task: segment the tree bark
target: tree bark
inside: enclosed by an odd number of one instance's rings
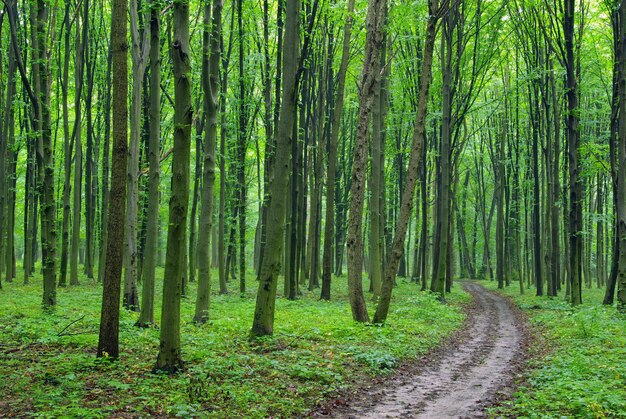
[[[581,180],[579,174],[578,149],[580,141],[579,120],[578,77],[574,53],[574,28],[575,0],[564,0],[563,32],[565,39],[565,55],[564,59],[566,74],[565,78],[567,103],[566,130],[569,160],[570,202],[570,215],[569,219],[570,225],[569,233],[570,249],[570,267],[571,301],[572,305],[578,305],[582,303],[581,285],[582,279],[583,222],[582,205],[583,196]],[[624,270],[626,279],[626,252],[624,258]],[[626,222],[626,211],[622,218]],[[622,197],[626,200],[626,191]],[[626,293],[623,298],[626,300]],[[626,106],[626,101],[622,102]],[[626,241],[626,232],[624,240]]]
[[[70,285],[79,285],[78,270],[80,241],[82,192],[82,113],[81,97],[83,88],[84,74],[84,62],[85,54],[87,22],[82,22],[82,28],[77,18],[76,23],[74,80],[75,84],[74,110],[75,116],[72,137],[75,147],[73,190],[72,233],[70,251]]]
[[[289,175],[291,142],[294,141],[293,132],[297,96],[299,43],[298,24],[300,8],[300,0],[286,0],[285,8],[286,12],[285,35],[283,54],[283,77],[284,85],[279,120],[277,126],[276,158],[274,168],[274,174],[270,191],[270,199],[267,222],[267,231],[265,251],[261,264],[259,285],[251,334],[252,338],[273,334],[273,329],[276,293],[278,275],[280,271],[285,232],[286,196]]]
[[[160,146],[161,132],[160,128],[161,118],[160,110],[161,100],[160,39],[160,8],[157,2],[151,1],[150,6],[150,64],[149,93],[149,132],[148,155],[149,168],[148,191],[148,203],[146,225],[146,239],[144,251],[144,259],[142,271],[143,279],[141,309],[136,325],[140,327],[148,327],[154,323],[154,309],[155,275],[157,260],[159,214],[160,154]]]
[[[626,311],[626,61],[623,60],[626,58],[626,5],[620,3],[618,7],[619,18],[618,35],[619,33],[618,81],[619,101],[617,155],[617,204],[616,208],[617,220],[617,246],[618,250],[616,283],[617,285],[617,300],[618,310],[623,312]]]
[[[438,6],[436,0],[429,0],[429,17],[427,23],[423,57],[419,87],[415,126],[413,133],[411,152],[408,165],[407,176],[398,217],[391,251],[387,256],[383,280],[382,293],[373,319],[373,323],[384,323],[387,317],[393,289],[398,268],[404,249],[404,243],[415,196],[415,189],[419,176],[421,163],[423,156],[422,152],[424,145],[427,109],[432,77],[432,66],[434,45],[437,32],[437,22],[447,11],[447,1]]]
[[[124,292],[123,303],[125,308],[134,311],[140,311],[137,284],[138,276],[138,244],[137,244],[139,188],[138,182],[139,178],[139,152],[142,93],[144,76],[148,60],[150,29],[149,24],[144,28],[141,40],[139,29],[138,0],[131,0],[130,7],[130,21],[132,68],[132,77],[133,81],[130,104],[130,133],[129,154],[127,176],[127,203],[125,229],[124,276]],[[149,22],[149,12],[146,10],[144,21]]]
[[[348,0],[346,23],[344,27],[341,62],[337,78],[337,89],[331,126],[331,134],[328,140],[328,168],[326,180],[326,200],[324,242],[323,247],[322,270],[322,280],[321,299],[330,300],[331,296],[331,282],[333,253],[332,244],[335,237],[335,227],[334,223],[335,207],[335,190],[337,170],[337,155],[339,131],[344,102],[345,82],[350,51],[351,35],[354,16],[354,0]]]
[[[443,23],[442,48],[442,120],[439,153],[439,173],[437,193],[437,210],[435,242],[434,246],[433,275],[431,286],[431,291],[437,293],[441,299],[445,299],[445,290],[448,249],[449,241],[451,186],[451,166],[450,162],[451,148],[451,140],[452,96],[453,80],[452,67],[454,34],[458,19],[458,7],[456,12],[448,14]]]
[[[164,279],[159,352],[154,369],[174,373],[183,368],[180,337],[180,316],[181,284],[185,269],[186,236],[189,188],[190,138],[193,112],[191,101],[191,77],[189,30],[189,3],[184,0],[178,0],[173,3],[173,19],[174,35],[171,50],[175,90],[174,107],[174,144],[172,168],[171,196],[169,206],[169,226],[167,238],[167,252]]]
[[[127,32],[127,22],[128,0],[113,0],[112,6],[111,41],[111,51],[113,74],[112,80],[113,94],[112,104],[113,110],[113,154],[111,187],[109,197],[107,224],[108,236],[103,281],[103,296],[97,357],[110,357],[114,359],[119,358],[119,320],[120,294],[124,232],[123,224],[125,219],[126,179],[128,146],[127,142],[128,116],[127,104],[128,88],[128,66],[127,61],[128,45],[126,40]]]
[[[198,242],[198,288],[194,321],[199,322],[206,322],[209,317],[209,311],[211,284],[210,255],[210,233],[213,227],[214,186],[215,180],[215,154],[217,134],[219,64],[221,52],[220,42],[222,12],[223,4],[222,0],[214,0],[212,11],[207,2],[204,12],[203,55],[203,82],[205,117],[205,133],[203,154],[204,162],[203,166],[202,203],[199,228],[200,234]]]
[[[349,207],[347,242],[348,280],[349,298],[353,319],[360,322],[368,322],[369,318],[362,288],[363,258],[363,215],[368,148],[369,128],[376,87],[380,81],[381,54],[384,44],[384,30],[387,0],[374,0],[369,2],[366,23],[367,30],[364,61],[361,72],[361,78],[359,98],[359,112],[354,152],[354,160],[352,168]]]

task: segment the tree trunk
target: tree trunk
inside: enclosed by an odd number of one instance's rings
[[[535,84],[534,89],[534,96],[529,93],[529,98],[532,102],[531,107],[535,112],[531,115],[532,125],[532,163],[533,185],[532,221],[534,268],[534,273],[536,289],[536,296],[543,296],[543,284],[542,269],[541,246],[540,203],[540,197],[539,156],[539,126],[540,122],[538,89]]]
[[[436,237],[434,248],[433,276],[430,291],[438,293],[441,300],[445,299],[446,268],[447,264],[450,218],[450,187],[451,168],[450,161],[451,147],[450,143],[451,137],[452,98],[453,78],[452,70],[453,36],[457,23],[457,12],[448,14],[443,23],[442,48],[442,121],[439,154],[440,175],[438,179]]]
[[[580,141],[579,121],[578,78],[574,54],[574,28],[575,0],[564,0],[563,32],[565,39],[565,55],[564,59],[566,69],[565,86],[567,101],[567,107],[566,128],[569,162],[570,200],[569,232],[570,250],[570,268],[571,302],[574,306],[582,303],[581,285],[582,277],[583,220],[582,215],[582,184],[579,176],[578,149]],[[624,258],[624,272],[626,272],[626,252]],[[623,218],[626,222],[626,211]],[[626,199],[626,192],[622,198]],[[624,238],[626,242],[626,233]]]
[[[82,189],[82,114],[81,99],[84,77],[84,64],[86,40],[86,36],[81,36],[81,31],[86,35],[87,27],[87,22],[82,22],[82,29],[80,25],[78,18],[76,24],[75,53],[75,91],[74,106],[75,120],[73,128],[72,137],[75,147],[73,190],[73,200],[72,233],[70,250],[70,285],[78,285],[78,260],[80,244]]]
[[[344,99],[345,82],[350,51],[352,23],[353,25],[354,0],[348,0],[346,23],[344,27],[341,62],[339,72],[337,78],[337,89],[331,126],[331,134],[328,140],[328,168],[326,182],[326,199],[325,222],[322,268],[322,280],[321,299],[330,300],[331,296],[332,254],[332,243],[335,237],[334,212],[335,214],[335,190],[337,170],[337,153],[340,123],[343,109]]]
[[[367,31],[364,62],[362,67],[359,100],[359,112],[354,151],[354,161],[352,166],[347,239],[348,281],[349,298],[354,320],[362,322],[370,321],[362,289],[363,255],[363,239],[362,235],[363,213],[368,150],[369,128],[376,88],[380,80],[381,54],[384,44],[384,30],[387,5],[386,0],[374,0],[368,4],[368,11],[366,21]]]
[[[285,35],[283,54],[283,77],[284,85],[279,120],[277,126],[277,139],[273,180],[271,184],[267,223],[267,231],[265,251],[260,269],[259,285],[251,334],[252,338],[273,334],[273,328],[277,282],[281,264],[285,231],[286,197],[289,175],[291,141],[295,140],[293,136],[293,129],[297,99],[299,42],[298,25],[300,6],[300,0],[286,0],[285,8],[286,12]]]
[[[144,76],[148,57],[149,47],[150,28],[147,24],[143,30],[143,36],[140,40],[138,6],[138,0],[131,0],[130,9],[132,72],[133,83],[130,104],[130,132],[129,155],[127,175],[127,203],[125,229],[124,276],[124,292],[123,303],[125,308],[134,311],[139,311],[139,303],[137,283],[138,277],[138,247],[137,243],[139,184],[139,152],[142,94]],[[144,21],[149,22],[149,12],[145,11]]]
[[[205,117],[205,133],[203,154],[204,162],[203,166],[202,201],[199,228],[200,234],[198,242],[198,288],[194,321],[199,322],[206,322],[209,317],[209,311],[211,284],[210,249],[210,233],[213,227],[214,186],[215,180],[215,154],[217,134],[218,98],[218,88],[219,66],[221,51],[220,43],[222,11],[223,5],[222,0],[214,0],[212,11],[208,3],[204,7],[203,58],[202,64]]]
[[[238,19],[239,73],[238,82],[239,88],[238,105],[237,157],[237,199],[239,231],[239,256],[240,294],[244,295],[246,290],[245,276],[246,264],[245,246],[246,242],[246,222],[247,190],[245,174],[247,143],[248,104],[246,102],[246,86],[244,74],[245,70],[244,65],[244,47],[243,10],[243,0],[237,0]]]
[[[159,352],[154,369],[174,373],[183,368],[180,337],[180,315],[181,281],[186,269],[184,262],[186,247],[186,236],[189,188],[190,138],[193,112],[191,102],[191,77],[189,30],[189,3],[183,0],[178,0],[173,3],[173,19],[174,35],[171,51],[175,90],[174,121],[174,144],[172,168],[171,196],[169,206],[169,217],[167,241],[167,252],[164,279]]]
[[[108,237],[103,280],[103,296],[97,357],[110,357],[114,359],[119,358],[119,310],[124,232],[123,226],[125,213],[127,157],[128,149],[127,138],[128,120],[127,100],[128,92],[128,66],[127,61],[128,45],[126,40],[127,32],[127,22],[128,0],[113,0],[112,6],[111,41],[111,51],[113,74],[112,82],[113,92],[113,154],[111,187],[109,195],[107,222]]]
[[[110,91],[112,73],[111,70],[112,62],[111,55],[112,53],[111,46],[109,46],[105,84],[105,112],[104,121],[105,129],[103,146],[102,167],[101,177],[102,181],[101,223],[100,246],[100,252],[98,262],[98,281],[102,283],[104,276],[104,270],[106,263],[106,259],[108,236],[107,220],[109,197],[109,169],[110,161],[109,156],[110,150],[111,120],[111,89]]]
[[[33,79],[36,86],[37,98],[36,125],[38,133],[37,152],[37,157],[39,169],[41,217],[41,242],[43,281],[44,285],[43,302],[44,307],[50,307],[56,305],[56,207],[54,197],[54,154],[51,131],[50,98],[50,72],[49,65],[50,61],[47,51],[48,38],[47,30],[49,15],[48,4],[43,0],[36,0],[36,10],[35,33],[32,45],[35,56],[33,60]]]
[[[415,190],[419,175],[420,163],[423,157],[422,151],[424,144],[427,110],[432,74],[432,66],[434,45],[437,31],[437,22],[441,17],[442,13],[446,13],[445,6],[442,8],[437,6],[435,0],[429,2],[429,17],[427,23],[423,57],[419,87],[415,126],[413,133],[412,145],[404,191],[398,217],[391,251],[387,256],[381,297],[373,319],[373,323],[384,323],[387,317],[397,270],[404,251],[404,242],[409,221],[412,210]]]
[[[370,267],[369,272],[370,282],[372,289],[374,302],[381,296],[382,282],[383,258],[382,249],[384,246],[384,231],[381,231],[383,215],[381,209],[381,201],[380,197],[384,181],[384,177],[381,178],[381,167],[383,151],[382,146],[382,133],[384,121],[381,119],[382,99],[381,91],[382,87],[382,82],[379,78],[374,89],[374,94],[372,106],[372,117],[371,152],[369,182],[369,211],[370,215],[369,256]],[[382,66],[385,61],[385,48],[386,44],[383,39],[383,48],[379,65],[374,71],[377,73],[381,73]]]
[[[89,1],[84,1],[83,9],[84,13],[83,22],[84,27],[83,34],[83,55],[85,64],[86,86],[85,108],[87,125],[86,136],[85,177],[85,256],[84,272],[88,279],[93,279],[95,237],[94,237],[96,217],[95,216],[95,210],[97,190],[97,176],[94,176],[96,164],[94,157],[94,123],[92,109],[95,66],[95,55],[92,50],[90,41],[97,36],[89,31],[90,26],[89,13],[90,9],[93,9]]]
[[[3,246],[3,234],[0,233],[0,287],[1,289],[3,247],[5,252],[5,261],[6,273],[5,278],[6,282],[11,282],[14,275],[12,268],[12,246],[14,230],[11,218],[11,193],[14,173],[11,167],[7,171],[6,163],[10,157],[11,161],[8,165],[12,166],[15,160],[13,156],[14,138],[14,117],[13,104],[16,91],[16,83],[15,79],[16,67],[16,54],[13,46],[7,46],[8,58],[6,101],[0,121],[0,175],[3,179],[0,183],[0,232],[7,232],[7,241],[6,246]],[[16,14],[17,2],[11,1],[5,6],[12,9],[11,13]],[[12,172],[12,176],[7,175],[10,170]],[[0,101],[3,97],[0,94]],[[5,209],[7,215],[5,219]]]
[[[505,263],[505,240],[504,217],[504,209],[505,205],[504,198],[505,172],[504,168],[505,162],[505,147],[507,136],[507,126],[508,128],[507,113],[508,75],[505,72],[504,81],[504,88],[503,92],[504,100],[504,111],[501,117],[501,137],[498,146],[497,177],[496,181],[497,195],[496,236],[496,248],[497,262],[496,275],[499,289],[504,289]]]
[[[616,283],[617,285],[617,304],[620,311],[626,311],[626,63],[623,58],[626,58],[626,5],[620,3],[618,8],[619,18],[618,35],[619,33],[619,61],[618,74],[619,108],[617,154],[617,204],[616,208],[617,222],[617,246],[618,250]],[[572,254],[573,252],[573,242],[572,244]],[[572,171],[570,168],[570,175]]]
[[[146,225],[146,239],[144,251],[144,259],[142,271],[143,279],[141,309],[136,325],[140,327],[148,327],[154,323],[154,308],[155,276],[157,257],[159,214],[160,154],[160,144],[161,132],[160,128],[161,118],[160,109],[161,101],[160,38],[160,7],[153,0],[150,4],[150,41],[149,116],[149,132],[148,155],[149,168],[148,177],[148,203]]]

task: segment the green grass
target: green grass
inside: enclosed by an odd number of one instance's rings
[[[29,286],[18,282],[4,283],[0,295],[0,415],[47,417],[173,416],[230,417],[287,417],[303,414],[322,400],[360,379],[390,371],[401,362],[421,355],[463,324],[462,306],[470,297],[457,289],[448,300],[452,304],[442,305],[431,294],[419,292],[415,285],[400,279],[395,291],[388,322],[383,328],[353,323],[347,301],[346,278],[334,279],[332,302],[318,301],[318,291],[306,293],[297,302],[278,298],[274,337],[251,343],[248,336],[253,311],[256,282],[248,280],[249,293],[243,298],[236,294],[212,296],[211,321],[199,327],[191,322],[195,300],[195,283],[191,285],[182,305],[182,347],[187,369],[185,373],[172,377],[151,373],[158,346],[158,330],[133,327],[137,314],[122,310],[120,337],[121,358],[117,363],[95,359],[101,295],[101,287],[84,279],[81,286],[59,289],[57,307],[50,314],[41,309],[41,278],[37,275]],[[158,324],[160,316],[160,280],[158,280],[155,312]],[[66,337],[58,335],[70,322],[83,318],[65,330]]]
[[[518,287],[516,283],[501,292],[511,297],[526,312],[540,337],[535,350],[539,352],[548,351],[545,357],[536,357],[530,361],[530,369],[526,386],[519,388],[509,403],[492,411],[492,416],[501,416],[525,418],[626,418],[626,317],[617,313],[615,307],[606,307],[601,305],[604,290],[583,289],[583,305],[574,309],[562,298],[534,297],[534,289],[527,290],[526,295],[520,296]],[[496,284],[492,282],[485,285],[492,289],[496,289]]]

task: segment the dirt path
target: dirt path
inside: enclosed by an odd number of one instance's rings
[[[359,397],[337,410],[329,412],[334,417],[369,418],[401,417],[420,418],[471,418],[484,416],[483,407],[510,391],[516,370],[523,356],[523,345],[524,335],[519,317],[509,301],[475,283],[463,283],[464,288],[473,295],[476,307],[471,313],[466,329],[454,340],[440,348],[439,353],[427,358],[426,362],[411,374],[401,374],[379,385],[383,390],[362,392]]]

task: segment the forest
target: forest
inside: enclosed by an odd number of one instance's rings
[[[471,417],[626,418],[626,3],[613,0],[1,0],[0,9],[0,406],[1,417],[403,417],[448,418]]]

